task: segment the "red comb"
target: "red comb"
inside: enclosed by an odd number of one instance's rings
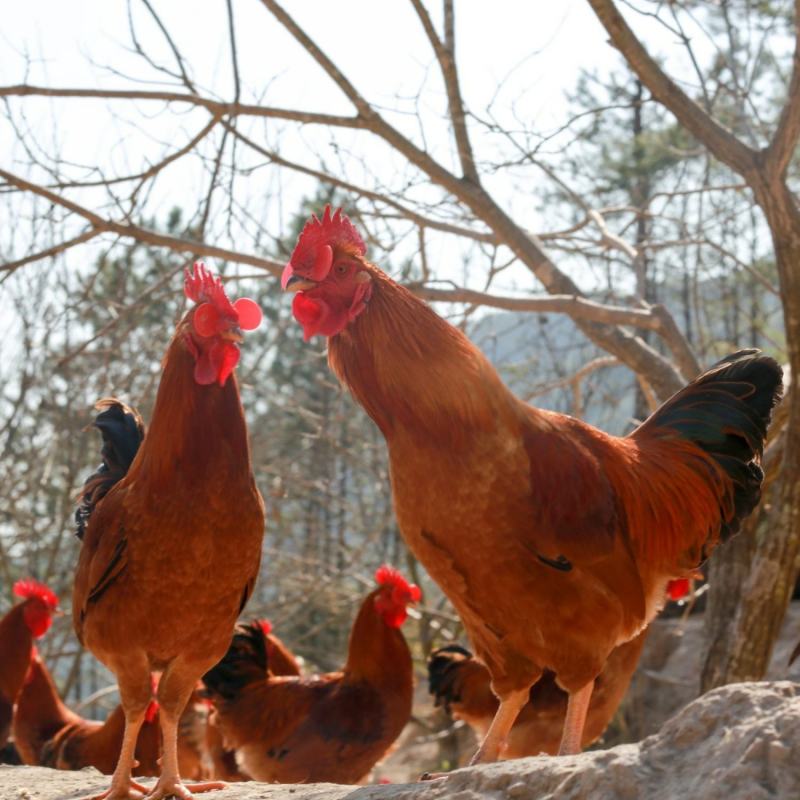
[[[375,574],[375,580],[379,585],[390,587],[394,590],[400,590],[408,594],[411,602],[418,602],[421,597],[421,591],[417,585],[413,584],[409,584],[399,571],[387,564],[385,564],[378,568]]]
[[[341,247],[354,250],[362,257],[367,251],[363,240],[347,216],[343,214],[341,207],[331,214],[331,206],[326,205],[321,221],[314,215],[307,221],[298,239],[289,262],[293,268],[304,274],[312,269],[316,260],[319,247],[324,245]],[[320,280],[326,276],[313,276],[313,280]]]
[[[242,297],[232,304],[225,291],[221,279],[209,271],[203,262],[194,262],[193,272],[185,271],[184,290],[188,299],[200,304],[195,312],[194,325],[196,332],[202,336],[212,336],[225,327],[225,318],[229,321],[234,320],[242,330],[254,330],[261,324],[262,312],[257,303],[250,298]]]
[[[13,591],[16,596],[26,599],[33,598],[37,598],[53,610],[57,608],[58,604],[58,599],[54,592],[47,586],[29,578],[20,580],[14,584]]]
[[[197,303],[208,302],[213,304],[220,312],[235,316],[233,306],[225,292],[221,279],[208,270],[203,262],[194,262],[192,273],[185,269],[184,290],[187,298]]]
[[[272,630],[272,623],[267,619],[261,619],[263,620],[258,620],[258,624],[261,629],[263,634],[266,636],[270,634]]]

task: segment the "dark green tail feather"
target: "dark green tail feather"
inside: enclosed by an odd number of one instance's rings
[[[734,484],[734,512],[732,518],[722,524],[720,537],[724,542],[738,531],[744,518],[748,516],[759,502],[764,474],[759,464],[772,411],[782,397],[782,369],[776,361],[755,349],[739,351],[719,361],[671,398],[648,418],[632,435],[652,432],[655,427],[668,429],[693,442],[712,457],[731,478]]]

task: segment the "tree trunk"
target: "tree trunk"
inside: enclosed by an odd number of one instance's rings
[[[796,376],[800,374],[800,216],[793,196],[783,181],[760,173],[749,180],[771,230],[780,280],[788,353],[793,387],[783,402],[788,406],[788,420],[780,479],[768,494],[775,501],[765,506],[763,524],[759,524],[749,573],[742,574],[743,561],[751,544],[736,545],[731,553],[723,554],[722,564],[714,567],[716,575],[727,566],[733,571],[713,590],[712,611],[707,623],[711,644],[704,666],[701,684],[704,691],[727,683],[763,679],[796,581],[800,554],[800,394],[796,389]],[[737,585],[742,589],[739,597],[736,591]]]

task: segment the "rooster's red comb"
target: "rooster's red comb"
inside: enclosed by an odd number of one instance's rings
[[[260,628],[263,634],[267,636],[271,633],[272,629],[272,624],[270,620],[266,619],[262,619],[257,621]]]
[[[233,306],[228,298],[220,278],[214,275],[203,262],[198,261],[193,264],[193,272],[185,270],[184,290],[187,298],[197,303],[209,302],[213,304],[219,312],[235,316]]]
[[[19,580],[14,584],[13,589],[14,594],[22,599],[37,598],[54,611],[58,605],[58,599],[55,593],[47,586],[29,578]]]
[[[242,297],[232,304],[225,291],[221,279],[208,270],[203,262],[194,262],[193,272],[185,271],[184,290],[187,298],[199,304],[194,317],[194,329],[202,336],[211,336],[226,328],[233,322],[243,330],[254,330],[261,324],[262,312],[257,303],[250,298]]]
[[[385,564],[378,568],[375,574],[375,579],[378,585],[388,587],[392,589],[408,595],[410,602],[418,602],[421,597],[421,591],[417,585],[408,583],[408,582],[399,571],[387,564]]]
[[[339,207],[332,215],[330,205],[326,205],[321,221],[313,214],[306,223],[299,237],[289,262],[294,269],[304,274],[314,266],[317,256],[318,247],[326,245],[354,250],[357,254],[363,256],[366,252],[365,243],[352,223]]]

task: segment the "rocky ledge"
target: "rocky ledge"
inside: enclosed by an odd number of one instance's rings
[[[458,770],[435,782],[356,787],[325,784],[286,786],[254,783],[234,784],[223,791],[203,796],[212,800],[393,800],[532,798],[539,800],[750,800],[798,800],[800,796],[800,684],[782,681],[731,685],[709,693],[684,708],[656,734],[637,743],[565,758],[538,757]],[[107,789],[108,779],[93,770],[78,772],[60,772],[42,768],[0,767],[0,800],[75,800]]]

